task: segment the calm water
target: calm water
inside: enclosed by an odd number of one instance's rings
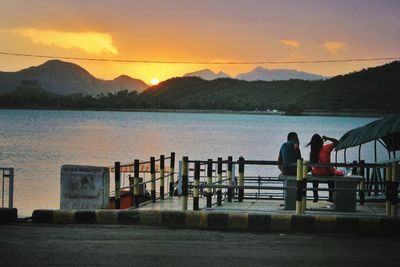
[[[116,161],[129,162],[136,158],[147,160],[150,156],[169,155],[173,150],[179,160],[183,155],[193,159],[203,159],[232,156],[236,159],[240,156],[250,159],[276,160],[279,147],[285,140],[288,132],[295,131],[299,134],[303,157],[308,158],[309,149],[304,147],[314,133],[318,133],[339,138],[347,131],[372,121],[377,118],[330,117],[302,117],[255,115],[223,114],[162,113],[142,112],[55,111],[25,110],[0,110],[0,166],[15,167],[15,205],[21,215],[30,215],[35,208],[59,208],[59,197],[60,169],[63,164],[75,164],[105,166],[110,166]],[[362,150],[364,159],[372,160],[372,146],[367,146]],[[349,151],[347,160],[356,159],[358,150]],[[277,174],[276,169],[269,169],[267,174]],[[385,154],[380,151],[380,157]],[[339,159],[343,158],[340,152]]]

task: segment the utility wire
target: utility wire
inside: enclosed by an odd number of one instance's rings
[[[336,60],[313,60],[291,61],[172,61],[150,60],[143,60],[121,59],[90,58],[82,57],[77,57],[57,56],[36,54],[18,53],[4,52],[0,51],[0,55],[41,58],[54,59],[76,60],[93,61],[111,62],[126,63],[143,63],[166,64],[182,64],[205,65],[252,65],[275,64],[302,64],[325,63],[333,63],[356,62],[372,61],[393,60],[399,60],[400,57],[389,57],[367,58],[338,59]]]

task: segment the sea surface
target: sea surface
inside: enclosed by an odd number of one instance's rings
[[[205,160],[212,158],[233,156],[235,160],[240,156],[254,160],[276,160],[280,146],[286,139],[288,132],[295,131],[299,135],[303,157],[308,160],[309,148],[304,147],[314,133],[339,138],[349,130],[366,124],[378,118],[350,117],[256,115],[258,114],[218,114],[151,112],[74,111],[30,110],[0,110],[0,167],[15,167],[15,193],[14,205],[18,210],[19,215],[30,216],[34,209],[48,209],[59,208],[60,196],[60,170],[62,165],[69,164],[104,166],[111,166],[115,161],[130,162],[135,159],[148,160],[150,156],[158,157],[162,154],[169,156],[174,151],[178,160],[186,155],[191,159]],[[370,144],[362,147],[362,158],[369,162],[374,162],[373,145]],[[347,150],[347,162],[358,159],[358,148]],[[277,168],[263,167],[261,175],[278,175]],[[386,160],[387,156],[382,147],[378,147],[378,160]],[[338,161],[343,162],[343,152],[338,152]]]

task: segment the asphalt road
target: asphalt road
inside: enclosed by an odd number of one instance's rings
[[[312,266],[398,266],[400,259],[400,237],[372,237],[345,235],[318,235],[296,234],[262,233],[230,232],[170,229],[134,226],[116,226],[80,225],[61,226],[53,225],[33,225],[29,223],[16,225],[0,225],[0,266],[118,266],[200,266],[204,267],[215,266],[283,266],[287,267]]]

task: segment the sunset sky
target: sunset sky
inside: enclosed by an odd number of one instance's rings
[[[278,0],[274,1],[264,0],[136,0],[0,0],[0,52],[22,53],[66,57],[101,58],[114,60],[216,62],[239,61],[287,61],[330,60],[360,58],[400,57],[400,1],[396,0]],[[155,78],[161,80],[206,68],[216,71],[222,70],[232,75],[253,70],[257,65],[227,65],[175,64],[98,62],[79,60],[66,60],[80,65],[98,78],[111,79],[123,74],[140,79],[148,83]],[[365,62],[294,64],[266,64],[261,66],[269,68],[289,68],[331,76],[346,73],[367,67],[381,65],[389,61],[369,61]],[[45,62],[45,58],[20,57],[0,55],[0,71],[14,71]]]

